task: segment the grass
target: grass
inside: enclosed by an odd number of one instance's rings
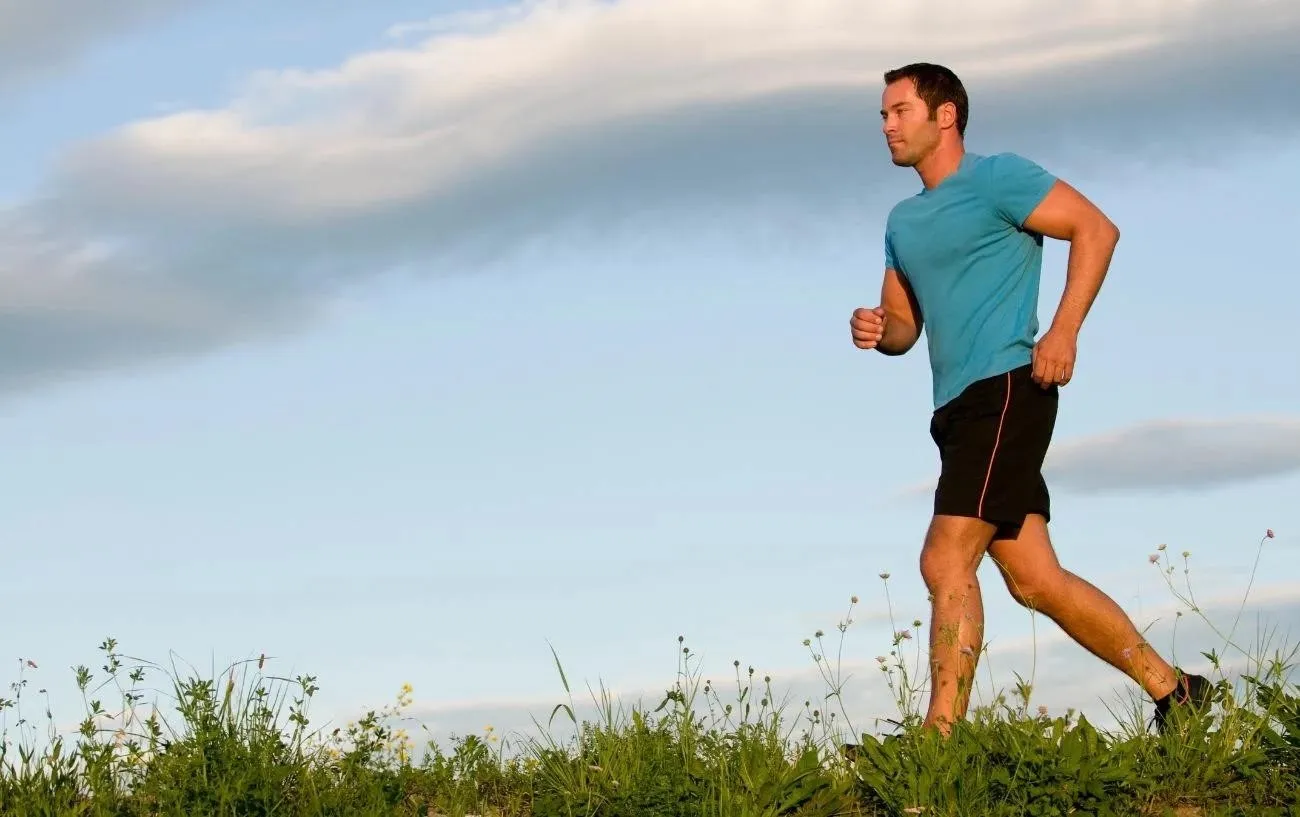
[[[421,752],[404,728],[413,690],[403,686],[394,703],[337,729],[312,729],[307,711],[318,688],[314,677],[283,678],[268,673],[266,657],[241,662],[209,678],[125,656],[111,638],[100,645],[103,666],[73,668],[86,716],[73,736],[58,731],[47,693],[31,690],[23,660],[9,698],[0,698],[0,813],[7,815],[446,815],[777,817],[781,815],[1279,815],[1300,813],[1300,690],[1289,680],[1294,652],[1245,650],[1235,642],[1241,611],[1226,635],[1207,619],[1194,598],[1184,552],[1184,589],[1177,586],[1173,561],[1162,549],[1151,560],[1188,612],[1204,617],[1229,650],[1249,659],[1251,668],[1231,683],[1217,649],[1202,653],[1215,668],[1217,704],[1213,717],[1184,719],[1170,736],[1148,734],[1140,706],[1116,715],[1121,727],[1102,731],[1073,710],[1054,718],[1032,705],[1032,679],[974,709],[946,741],[918,728],[924,695],[924,654],[909,631],[896,628],[890,654],[876,660],[899,711],[885,735],[862,732],[850,723],[840,670],[855,597],[843,622],[833,665],[822,632],[804,642],[829,689],[823,701],[792,716],[773,699],[772,680],[734,662],[735,698],[724,703],[718,686],[700,676],[693,652],[679,636],[677,676],[656,707],[625,710],[603,686],[594,698],[600,718],[580,721],[560,658],[554,664],[567,696],[533,734],[503,741],[491,731],[457,738],[446,748],[429,739]],[[24,716],[41,694],[42,728]],[[554,735],[557,718],[573,733],[563,740]]]

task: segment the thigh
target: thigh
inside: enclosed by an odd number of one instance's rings
[[[1024,456],[1026,430],[1022,427],[1027,416],[1016,372],[1006,372],[973,383],[949,404],[939,410],[932,421],[931,433],[940,452],[941,471],[935,493],[934,515],[968,517],[999,525],[1018,523],[1024,516],[1007,499],[1008,490],[1013,487]]]
[[[934,576],[938,574],[964,574],[974,571],[978,566],[994,537],[997,528],[993,525],[974,517],[945,515],[940,514],[933,517],[926,535],[921,557],[923,574]]]
[[[1056,575],[1062,568],[1050,539],[1046,518],[1040,514],[1031,513],[1026,516],[1015,537],[1011,538],[999,534],[989,546],[988,552],[1009,584],[1013,582],[1028,585],[1033,583],[1036,578]]]
[[[1059,398],[1057,387],[1044,388],[1033,382],[1027,366],[1006,373],[1002,384],[1003,406],[998,419],[996,441],[987,461],[987,469],[980,496],[979,512],[981,517],[998,525],[1002,530],[998,538],[1015,538],[1021,525],[1029,514],[1038,514],[1050,520],[1050,498],[1042,471],[1042,466],[1053,435]]]

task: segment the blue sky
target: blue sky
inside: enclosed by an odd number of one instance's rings
[[[3,284],[0,534],[10,550],[0,589],[9,606],[6,653],[34,660],[63,720],[80,716],[68,671],[110,634],[130,653],[166,664],[170,650],[204,670],[266,651],[276,671],[320,676],[319,718],[343,718],[412,682],[418,711],[439,731],[503,722],[526,730],[525,704],[545,714],[561,695],[548,641],[574,678],[653,695],[672,682],[680,633],[719,677],[738,659],[803,689],[819,687],[802,639],[836,625],[851,594],[862,597],[844,659],[857,667],[855,702],[879,712],[883,686],[868,667],[890,640],[877,573],[888,571],[900,622],[926,615],[916,560],[937,461],[928,435],[929,377],[923,350],[896,360],[852,348],[847,315],[878,298],[884,213],[918,181],[889,163],[878,129],[879,72],[915,58],[948,61],[972,92],[971,150],[1019,150],[1084,189],[1124,231],[1111,275],[1087,323],[1050,460],[1061,561],[1114,595],[1145,626],[1171,598],[1145,557],[1160,543],[1192,551],[1196,594],[1230,625],[1264,529],[1272,528],[1248,609],[1285,628],[1300,620],[1295,497],[1300,486],[1300,382],[1289,317],[1300,290],[1290,247],[1300,214],[1286,179],[1300,177],[1300,120],[1293,83],[1300,15],[1276,1],[1237,15],[1226,2],[1139,3],[1131,19],[1114,20],[1101,2],[1079,4],[1057,30],[1009,0],[983,16],[923,29],[920,14],[848,2],[721,4],[706,11],[682,0],[523,5],[392,2],[365,5],[129,3],[74,32],[19,13],[0,37],[29,47],[0,65],[6,139],[0,219],[0,280]],[[1038,622],[1047,700],[1104,717],[1103,698],[1132,687]],[[985,567],[988,636],[999,681],[1026,671],[1029,622]],[[1064,281],[1065,246],[1048,244],[1040,313],[1048,322]],[[1178,650],[1195,667],[1201,647],[1180,621]]]

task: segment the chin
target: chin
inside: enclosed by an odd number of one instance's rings
[[[892,163],[897,166],[902,167],[909,167],[915,165],[915,158],[910,152],[905,150],[899,151],[889,148]]]

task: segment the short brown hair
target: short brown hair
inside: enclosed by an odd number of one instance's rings
[[[954,104],[957,114],[957,128],[960,136],[964,136],[969,113],[969,104],[966,91],[961,81],[953,71],[944,66],[930,63],[920,62],[906,65],[886,72],[883,77],[887,85],[905,79],[911,79],[915,85],[918,96],[925,102],[929,110],[929,119],[935,119],[938,106],[950,102]]]

